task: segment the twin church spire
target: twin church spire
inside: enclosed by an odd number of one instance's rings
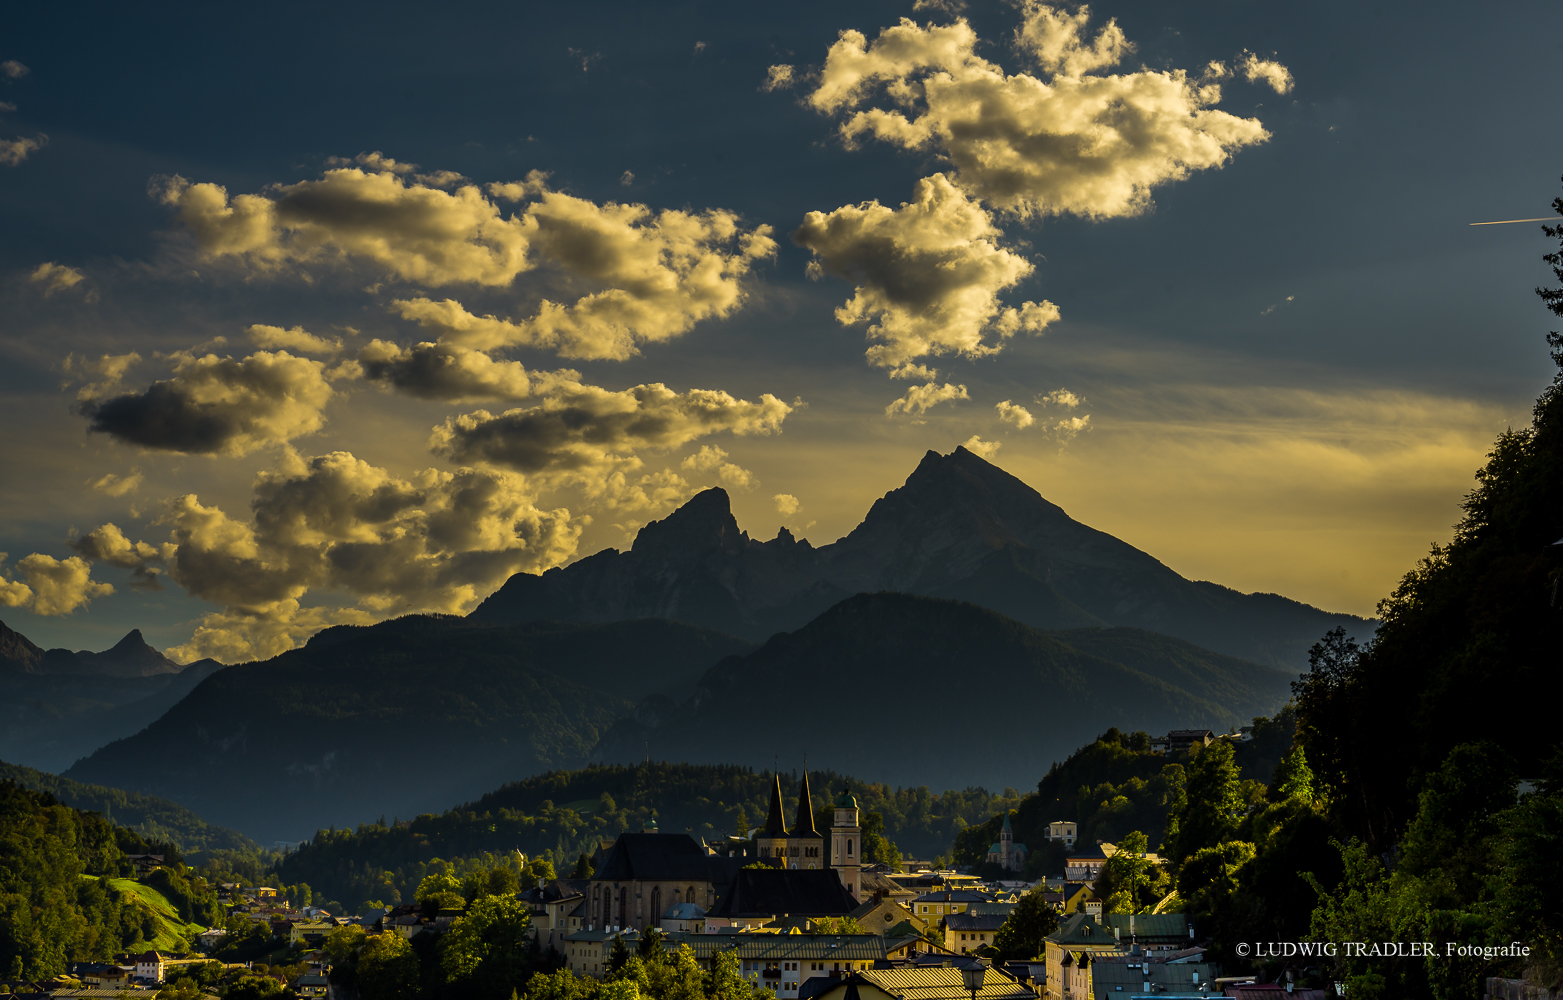
[[[861,894],[861,834],[856,800],[845,787],[834,804],[834,819],[827,832],[817,829],[808,773],[805,767],[796,813],[796,822],[790,833],[785,826],[782,792],[779,773],[774,773],[766,825],[755,837],[756,854],[761,858],[772,859],[781,867],[788,869],[833,869],[844,887],[856,899]]]
[[[779,773],[774,774],[767,822],[761,833],[761,838],[818,838],[822,836],[816,829],[808,774],[805,770],[803,777],[796,814],[797,822],[791,832],[786,830],[783,812],[783,801]]]

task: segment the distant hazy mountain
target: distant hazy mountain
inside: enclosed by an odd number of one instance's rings
[[[186,808],[168,800],[119,789],[82,783],[32,768],[0,761],[0,780],[12,781],[28,789],[50,793],[63,803],[76,809],[101,813],[113,823],[133,830],[149,841],[171,841],[187,855],[200,850],[254,849],[259,846],[236,831],[211,825]]]
[[[1033,788],[1049,767],[1111,726],[1160,734],[1172,728],[1208,727],[1219,731],[1274,712],[1290,695],[1286,675],[1157,633],[1121,627],[1044,632],[972,604],[881,592],[850,597],[799,631],[775,636],[757,651],[720,662],[700,680],[695,696],[680,704],[662,695],[646,699],[634,717],[614,726],[589,756],[594,760],[629,762],[644,758],[763,767],[807,753],[810,765],[854,772],[867,780],[952,790],[971,786]]]
[[[510,781],[551,768],[579,765],[607,728],[652,692],[681,697],[714,662],[753,647],[746,641],[680,623],[661,621],[484,628],[457,617],[413,616],[368,627],[336,627],[317,634],[306,646],[264,662],[235,665],[214,674],[143,732],[105,746],[64,773],[72,779],[162,796],[264,842],[300,840],[327,826],[439,811]]]
[[[185,669],[146,643],[139,629],[133,629],[113,647],[102,652],[72,651],[61,648],[42,650],[24,636],[0,622],[0,674],[69,674],[123,678],[176,674]]]
[[[795,630],[841,599],[860,592],[895,591],[964,600],[983,605],[1034,627],[1050,629],[1113,625],[1151,630],[1292,673],[1306,669],[1306,649],[1337,624],[1364,635],[1371,625],[1356,616],[1329,613],[1275,594],[1245,594],[1213,583],[1189,581],[1135,547],[1074,520],[1022,481],[959,447],[947,457],[930,451],[905,483],[876,502],[862,523],[844,538],[818,549],[783,530],[767,543],[740,532],[721,488],[703,492],[664,519],[642,528],[628,553],[610,549],[541,575],[517,574],[471,614],[471,620],[497,624],[549,619],[600,622],[663,616],[762,641],[775,632]]]
[[[181,667],[147,644],[138,630],[132,630],[115,646],[103,652],[44,650],[0,621],[0,758],[57,773],[108,742],[137,732],[163,714],[210,674],[223,668],[223,664],[209,658]]]

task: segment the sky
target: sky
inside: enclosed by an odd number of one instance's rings
[[[1549,378],[1539,225],[1470,227],[1471,222],[1546,216],[1563,172],[1563,140],[1546,73],[1561,55],[1552,5],[1377,6],[1368,4],[909,2],[459,5],[29,5],[12,12],[0,59],[0,616],[39,645],[102,650],[133,627],[178,660],[269,657],[328,625],[423,611],[465,613],[506,579],[619,546],[701,488],[726,487],[741,527],[763,540],[784,526],[819,545],[844,535],[930,451],[965,445],[1029,483],[1077,519],[1139,546],[1185,576],[1365,615],[1450,527],[1495,436],[1528,422],[1531,402]]]

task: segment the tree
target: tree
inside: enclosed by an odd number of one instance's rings
[[[530,889],[538,885],[554,881],[557,877],[554,866],[551,861],[540,857],[535,857],[527,864],[521,879],[523,888]]]
[[[274,997],[283,992],[283,986],[271,977],[250,975],[241,977],[224,994],[225,1000],[264,1000],[269,997]]]
[[[1230,896],[1237,888],[1239,871],[1255,858],[1256,851],[1254,845],[1245,841],[1228,840],[1215,845],[1201,848],[1185,861],[1179,870],[1177,889],[1180,897],[1190,906],[1199,906],[1202,898],[1212,895],[1220,897]]]
[[[1043,899],[1041,889],[1034,889],[1023,896],[995,936],[994,947],[1000,958],[1007,960],[1031,959],[1041,955],[1045,949],[1045,938],[1058,928],[1058,915]]]
[[[365,1000],[410,1000],[418,995],[419,979],[419,964],[417,956],[406,939],[395,933],[384,933],[368,939],[359,952],[355,972],[360,995]]]
[[[1186,777],[1182,797],[1174,806],[1175,824],[1169,824],[1167,850],[1171,860],[1178,865],[1202,849],[1215,846],[1235,837],[1243,808],[1238,769],[1234,761],[1232,743],[1220,739],[1200,749],[1185,767]]]
[[[583,853],[579,855],[578,860],[572,873],[570,878],[580,880],[589,879],[593,876],[594,871],[586,854]]]
[[[1494,853],[1497,886],[1492,904],[1497,940],[1525,940],[1532,946],[1532,979],[1555,989],[1563,982],[1563,853],[1557,849],[1558,831],[1563,830],[1563,792],[1543,779],[1540,791],[1525,797],[1518,806],[1497,816],[1498,833]],[[1556,774],[1558,757],[1552,765]]]
[[[527,963],[530,928],[530,911],[513,896],[484,896],[475,901],[465,915],[455,920],[441,942],[441,967],[447,984],[461,984],[460,990],[470,996],[504,997],[508,995],[521,978]]]
[[[1311,802],[1315,797],[1313,773],[1307,762],[1304,747],[1299,743],[1279,762],[1273,774],[1267,796],[1272,801],[1282,801],[1293,798]]]
[[[637,949],[638,957],[649,966],[662,965],[667,964],[667,956],[661,932],[658,928],[652,927],[642,933]]]
[[[550,974],[539,972],[533,974],[527,982],[523,1000],[591,1000],[598,996],[599,987],[597,981],[589,977],[578,976],[566,969],[561,969]]]
[[[705,977],[692,949],[686,944],[680,946],[674,957],[668,984],[664,993],[658,1000],[705,1000]]]
[[[847,916],[837,918],[829,917],[814,918],[809,922],[814,932],[828,934],[863,934],[868,933],[854,917]]]
[[[604,982],[598,991],[598,1000],[642,1000],[642,994],[637,983],[631,979],[618,979]]]
[[[204,992],[200,984],[196,979],[188,977],[182,977],[167,984],[156,993],[155,1000],[199,1000],[204,996]]]
[[[609,974],[615,974],[620,972],[631,958],[631,954],[621,935],[616,935],[611,946],[608,965]]]
[[[1103,914],[1148,912],[1166,893],[1169,880],[1164,869],[1146,857],[1148,850],[1148,839],[1141,831],[1132,831],[1120,839],[1115,855],[1107,860],[1095,885],[1095,891],[1104,899]]]
[[[861,856],[864,861],[870,863],[882,863],[894,870],[899,870],[902,865],[902,855],[898,848],[886,837],[884,818],[880,813],[870,811],[863,815],[861,831]]]
[[[465,905],[467,901],[462,881],[447,873],[429,874],[420,881],[414,893],[414,899],[429,909],[457,908]]]
[[[775,1000],[772,991],[758,988],[741,974],[739,959],[731,949],[715,952],[712,959],[712,971],[706,994],[707,1000]]]

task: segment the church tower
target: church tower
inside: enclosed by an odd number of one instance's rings
[[[800,794],[796,823],[789,836],[788,852],[790,856],[785,867],[803,869],[816,869],[824,867],[823,850],[823,836],[816,830],[808,775],[805,767]]]
[[[777,859],[782,867],[787,867],[788,839],[783,818],[782,796],[779,773],[773,775],[773,784],[766,824],[756,835],[755,839],[757,855],[760,859],[771,858]]]
[[[836,870],[843,886],[856,899],[861,900],[861,832],[857,799],[845,787],[834,803],[834,815],[831,831],[831,867]]]

